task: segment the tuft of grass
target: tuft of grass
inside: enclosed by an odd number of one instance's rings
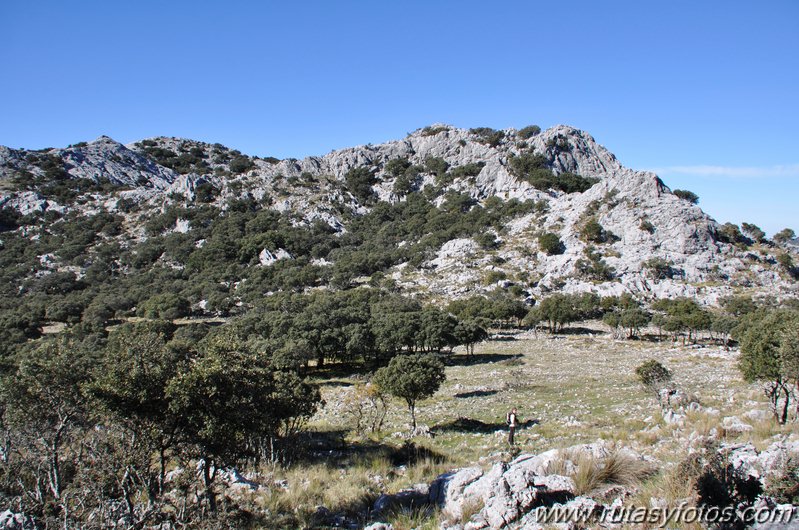
[[[472,520],[475,515],[481,512],[485,505],[483,498],[474,497],[463,504],[461,511],[460,523],[465,524]]]
[[[395,530],[439,530],[440,511],[427,507],[425,508],[417,508],[410,510],[401,510],[387,515],[386,520]]]
[[[575,483],[577,496],[589,494],[604,486],[614,485],[635,486],[655,474],[655,467],[648,462],[625,454],[619,451],[615,451],[603,459],[597,459],[591,455],[581,454],[575,463],[576,469],[571,476]]]

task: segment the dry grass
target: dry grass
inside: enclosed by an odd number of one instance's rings
[[[601,460],[572,454],[552,464],[550,472],[573,477],[580,493],[590,493],[609,485],[634,486],[640,493],[630,501],[646,505],[652,497],[662,498],[671,505],[692,497],[692,482],[686,479],[688,469],[681,463],[689,452],[689,438],[707,437],[714,430],[721,436],[720,422],[726,416],[737,416],[754,427],[753,431],[730,439],[753,442],[761,449],[772,442],[775,434],[795,434],[795,426],[781,427],[771,420],[756,422],[745,419],[744,412],[768,406],[759,386],[743,382],[737,369],[735,356],[718,348],[683,347],[669,342],[612,340],[601,323],[580,323],[585,332],[554,337],[545,333],[512,335],[506,340],[478,344],[475,357],[467,362],[460,348],[447,369],[447,380],[434,398],[418,403],[418,420],[434,429],[435,437],[416,439],[416,443],[446,457],[446,462],[422,457],[405,467],[397,467],[386,454],[354,455],[344,464],[328,465],[315,464],[270,473],[276,480],[285,479],[290,487],[263,494],[270,509],[287,509],[299,513],[312,513],[319,504],[333,511],[366,505],[381,493],[389,493],[434,479],[437,475],[457,467],[473,465],[484,467],[508,458],[504,417],[510,406],[518,406],[521,420],[531,423],[517,431],[517,444],[523,453],[534,453],[604,440],[651,457],[659,462],[660,472],[655,475],[653,465],[617,450]],[[674,382],[688,394],[696,395],[704,406],[718,409],[718,414],[687,412],[684,425],[664,424],[657,402],[639,384],[632,370],[647,358],[656,358],[674,372]],[[346,384],[323,385],[326,407],[312,420],[312,429],[346,430],[350,427],[341,408]],[[397,446],[399,439],[393,433],[407,431],[408,415],[404,403],[392,402],[383,432],[374,436],[371,442]],[[394,528],[425,527],[433,516],[420,512],[395,514]],[[356,381],[338,377],[337,383]],[[460,418],[471,421],[453,423]]]
[[[628,486],[637,486],[656,472],[655,466],[640,459],[629,456],[619,451],[615,451],[602,459],[598,459],[590,455],[581,454],[575,463],[576,469],[571,476],[575,483],[577,495],[587,495],[605,486],[617,485]]]

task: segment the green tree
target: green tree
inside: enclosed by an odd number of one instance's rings
[[[668,385],[672,379],[672,373],[658,361],[650,359],[638,366],[635,371],[641,383],[651,392],[660,400],[660,391]]]
[[[648,325],[651,320],[651,315],[647,312],[640,308],[631,308],[622,310],[619,317],[619,326],[627,330],[627,338],[633,338],[637,336],[640,331],[640,329]]]
[[[580,233],[583,240],[595,243],[604,243],[607,239],[607,233],[601,225],[595,218],[590,218],[583,226]]]
[[[711,330],[719,335],[726,349],[729,348],[729,340],[731,334],[740,321],[734,316],[722,313],[716,313],[712,315]]]
[[[488,333],[485,327],[483,319],[479,318],[467,318],[459,321],[454,329],[454,338],[457,343],[465,346],[466,352],[468,356],[473,356],[475,344],[484,340],[488,337]]]
[[[405,173],[407,169],[412,166],[411,162],[406,158],[395,158],[390,160],[386,163],[384,168],[386,173],[387,173],[393,177],[398,177]]]
[[[153,319],[172,320],[187,316],[190,312],[190,304],[187,299],[179,295],[169,292],[154,295],[138,307],[137,312],[140,316]]]
[[[386,367],[381,368],[375,373],[373,381],[379,388],[394,396],[405,400],[411,416],[412,431],[416,430],[416,406],[418,401],[432,396],[440,387],[446,378],[444,366],[436,356],[429,354],[413,354],[411,355],[400,355],[393,358]]]
[[[377,181],[372,171],[364,167],[354,168],[347,172],[344,178],[348,190],[362,203],[368,203],[372,201],[374,194],[372,187]]]
[[[641,263],[642,268],[646,270],[651,278],[659,280],[670,278],[674,275],[674,270],[671,262],[659,257],[652,257]]]
[[[7,406],[7,419],[19,435],[22,453],[30,462],[28,467],[35,478],[36,484],[28,484],[25,490],[36,493],[37,500],[41,503],[47,501],[47,495],[42,489],[42,485],[48,490],[50,499],[60,500],[67,484],[66,470],[75,467],[78,457],[78,448],[71,443],[74,438],[88,423],[89,412],[83,388],[84,383],[89,380],[93,362],[90,356],[74,341],[66,337],[56,340],[46,341],[23,353],[12,377],[5,377],[2,382],[2,400]]]
[[[204,487],[204,496],[211,510],[217,509],[214,482],[219,469],[234,465],[243,458],[256,456],[256,449],[279,437],[281,425],[297,416],[312,414],[320,400],[318,390],[311,386],[301,389],[300,396],[293,392],[287,396],[285,391],[291,391],[297,381],[286,383],[284,375],[269,365],[268,356],[256,354],[239,341],[231,329],[226,329],[205,338],[199,346],[200,354],[188,371],[170,380],[166,390],[171,413],[180,418],[179,435],[181,443],[191,449],[190,453],[201,461]],[[301,398],[304,405],[297,407],[295,401]]]
[[[564,294],[558,293],[545,298],[536,305],[535,309],[541,319],[547,321],[551,333],[555,333],[563,329],[564,325],[576,321],[580,318],[580,313],[576,306],[576,299],[572,296]]]
[[[698,204],[700,198],[696,194],[692,192],[687,190],[676,189],[672,191],[674,195],[693,204]]]
[[[425,169],[437,177],[442,177],[446,173],[449,168],[449,164],[442,158],[438,157],[428,156],[425,160]]]
[[[744,246],[750,242],[741,232],[739,227],[737,225],[728,222],[723,224],[718,230],[717,235],[719,240],[731,244]]]
[[[765,383],[765,391],[770,400],[773,411],[777,420],[784,424],[787,419],[796,374],[788,371],[782,361],[783,351],[790,351],[793,345],[790,335],[799,325],[799,312],[790,310],[777,310],[765,311],[761,310],[747,315],[741,319],[741,323],[735,329],[733,335],[739,342],[741,350],[738,367],[748,382],[761,381]]]
[[[167,346],[167,340],[176,327],[166,322],[146,322],[133,324],[126,324],[114,330],[110,335],[104,356],[98,365],[98,375],[89,387],[89,392],[106,412],[111,415],[115,422],[131,433],[132,445],[131,451],[141,457],[131,465],[137,476],[145,485],[151,500],[162,496],[170,450],[175,447],[179,419],[170,408],[166,390],[170,382],[189,368],[188,349],[182,345]],[[151,458],[156,458],[156,465],[151,464]]]
[[[741,226],[743,232],[749,237],[753,240],[758,243],[763,243],[766,239],[766,235],[764,231],[754,224],[743,222]]]
[[[783,244],[795,238],[796,236],[794,230],[789,228],[785,228],[773,236],[773,240],[778,243]]]

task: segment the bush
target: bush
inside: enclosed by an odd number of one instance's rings
[[[497,147],[505,137],[505,132],[496,130],[487,127],[471,128],[469,132],[477,137],[477,141],[488,145],[492,147]]]
[[[471,163],[456,167],[452,169],[449,173],[452,179],[472,177],[476,177],[481,172],[483,167],[485,166],[485,162],[480,162],[476,163]]]
[[[640,229],[649,233],[652,234],[655,232],[655,228],[654,224],[650,221],[646,219],[642,219],[639,226]]]
[[[795,456],[789,456],[784,463],[778,475],[770,480],[765,493],[774,499],[778,504],[799,504],[799,459]]]
[[[661,279],[672,278],[674,272],[671,263],[659,257],[653,257],[641,263],[642,268],[646,270],[651,278],[656,279]]]
[[[231,161],[229,166],[230,170],[233,174],[238,174],[243,173],[255,167],[254,163],[249,157],[243,156],[237,156]]]
[[[518,137],[525,140],[537,135],[541,132],[541,128],[536,125],[531,125],[520,129],[518,133]]]
[[[449,165],[443,158],[428,156],[425,160],[425,169],[430,173],[437,177],[441,177],[448,171]]]
[[[426,126],[422,129],[420,134],[424,137],[433,136],[443,132],[450,130],[446,127],[441,126],[437,127]]]
[[[393,177],[398,177],[404,173],[412,165],[410,161],[406,158],[396,158],[390,160],[386,163],[384,168],[385,172]]]
[[[742,234],[738,226],[732,223],[727,222],[719,228],[716,235],[718,240],[727,243],[735,245],[745,245],[752,242]]]
[[[354,168],[347,172],[345,176],[345,182],[348,189],[360,202],[365,203],[370,202],[374,196],[372,186],[377,182],[372,171],[364,167]]]
[[[638,366],[635,370],[640,382],[648,389],[656,393],[661,389],[668,385],[672,378],[672,373],[658,361],[650,359]]]
[[[675,189],[672,193],[679,198],[687,201],[693,204],[698,204],[700,198],[696,194],[692,192],[687,190]]]
[[[785,228],[773,236],[774,241],[778,243],[783,244],[795,238],[796,236],[795,231],[789,228]]]
[[[542,251],[549,255],[557,255],[565,253],[565,246],[557,235],[548,231],[538,236],[538,243]]]
[[[607,239],[607,233],[601,225],[596,219],[592,218],[581,228],[580,234],[583,240],[595,243],[604,243]]]
[[[616,271],[613,267],[607,264],[602,258],[601,254],[595,251],[593,247],[589,246],[584,249],[584,258],[580,258],[575,264],[575,270],[581,275],[590,279],[598,281],[610,281],[615,277]]]
[[[741,226],[743,232],[754,241],[758,243],[762,243],[766,240],[766,236],[765,232],[756,225],[744,222],[743,222]]]
[[[167,320],[171,320],[187,316],[190,311],[190,304],[186,299],[172,293],[162,293],[154,296],[139,306],[137,313],[141,316],[148,318]]]
[[[582,177],[572,173],[566,172],[556,175],[550,170],[548,159],[542,155],[525,153],[519,156],[512,156],[509,160],[509,169],[512,174],[519,179],[526,181],[536,188],[544,190],[555,189],[567,193],[584,192],[596,183],[597,179]]]

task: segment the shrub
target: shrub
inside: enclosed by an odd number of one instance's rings
[[[698,204],[700,198],[696,194],[692,192],[687,190],[675,189],[672,193],[679,198],[687,201],[693,204]]]
[[[642,219],[639,226],[640,229],[649,233],[652,234],[655,232],[655,226],[650,221],[646,219]]]
[[[717,240],[734,245],[744,245],[750,242],[741,232],[738,226],[732,223],[727,222],[720,227],[717,232]]]
[[[760,243],[764,242],[766,240],[766,236],[765,232],[756,225],[744,222],[743,222],[741,226],[743,232],[748,236],[754,241]]]
[[[774,241],[778,243],[783,244],[795,238],[796,236],[795,231],[789,228],[785,228],[773,236]]]
[[[183,317],[188,315],[190,311],[190,304],[186,299],[172,293],[162,293],[154,296],[139,306],[137,313],[141,316],[148,318],[167,320],[171,320]]]
[[[592,218],[585,223],[580,232],[582,239],[589,242],[602,243],[607,240],[607,233],[601,225],[596,219]]]
[[[659,390],[668,385],[672,378],[673,373],[656,360],[650,359],[638,366],[635,370],[640,382],[649,390],[657,394]]]
[[[446,127],[441,126],[437,127],[425,126],[421,132],[421,136],[427,137],[428,136],[433,136],[443,132],[450,130]]]
[[[377,182],[373,172],[367,168],[363,167],[354,168],[347,172],[345,176],[345,182],[348,189],[358,200],[364,203],[371,201],[374,196],[372,186]]]
[[[541,128],[536,125],[530,125],[519,130],[518,135],[521,139],[525,139],[525,140],[537,135],[541,132]]]
[[[595,251],[593,247],[589,246],[584,249],[584,257],[577,260],[575,264],[575,269],[577,273],[589,279],[600,281],[611,281],[615,276],[616,270],[604,261],[600,253]]]
[[[386,163],[384,168],[386,173],[396,178],[403,174],[412,165],[410,161],[406,158],[396,158],[390,160]]]
[[[476,163],[471,163],[456,167],[451,170],[449,174],[453,179],[460,178],[475,177],[481,172],[483,167],[485,166],[485,162],[480,162]]]
[[[584,192],[596,183],[597,179],[583,177],[572,173],[566,172],[556,175],[549,169],[549,162],[547,158],[539,154],[525,153],[519,156],[512,156],[509,160],[509,171],[517,178],[526,181],[536,188],[544,190],[554,189],[566,192],[564,193]]]
[[[565,250],[565,246],[558,236],[559,235],[549,232],[538,235],[539,248],[549,255],[555,255],[562,254]]]
[[[437,177],[441,177],[448,171],[449,165],[443,158],[428,156],[425,160],[425,169],[429,172]]]
[[[471,128],[469,132],[477,137],[477,141],[488,145],[492,147],[497,147],[505,137],[504,131],[495,130],[487,127]]]
[[[778,504],[799,504],[799,459],[795,456],[789,456],[781,467],[778,475],[770,480],[766,490],[766,494],[774,499]]]
[[[672,278],[674,272],[672,266],[671,262],[665,260],[665,259],[657,257],[653,257],[641,263],[642,268],[646,270],[652,279],[659,279]]]
[[[777,263],[786,271],[793,274],[795,267],[793,259],[791,255],[787,253],[783,252],[777,256]]]
[[[254,163],[249,157],[243,156],[236,156],[230,163],[229,167],[231,172],[235,174],[243,173],[255,167]]]

